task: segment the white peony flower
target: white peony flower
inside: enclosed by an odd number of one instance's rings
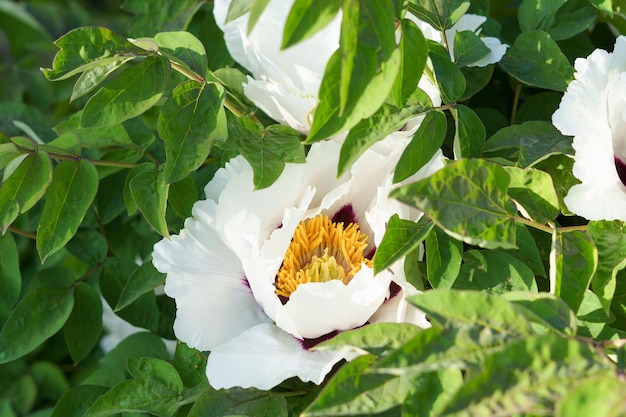
[[[552,117],[553,124],[564,134],[573,136],[573,147],[575,151],[575,160],[572,174],[582,182],[571,188],[565,198],[565,202],[569,210],[590,220],[626,220],[626,37],[620,36],[617,40],[612,53],[597,49],[586,58],[580,58],[575,61],[575,79],[569,85],[562,99],[559,107]]]
[[[279,179],[267,189],[253,191],[253,171],[243,157],[236,157],[219,170],[205,188],[206,200],[197,202],[179,235],[161,241],[154,246],[153,262],[157,269],[167,274],[165,292],[176,300],[177,312],[174,330],[179,339],[202,351],[210,351],[206,371],[210,384],[217,389],[237,386],[269,389],[291,377],[320,384],[335,364],[343,359],[351,359],[358,353],[338,350],[309,350],[316,344],[346,330],[353,329],[375,321],[410,322],[422,327],[430,326],[424,315],[405,301],[405,295],[418,293],[405,279],[402,260],[374,277],[371,259],[384,234],[388,218],[396,212],[405,218],[417,219],[422,213],[387,197],[392,187],[393,168],[408,140],[403,133],[396,133],[365,152],[347,173],[337,180],[336,173],[340,144],[331,140],[312,145],[305,164],[287,164]],[[440,151],[432,161],[409,180],[426,177],[444,165]]]
[[[248,13],[224,25],[230,0],[216,0],[214,6],[214,14],[217,24],[224,33],[225,42],[232,57],[241,65],[250,71],[253,77],[248,76],[248,83],[244,85],[244,94],[269,116],[280,123],[288,125],[302,133],[308,133],[311,125],[311,114],[318,102],[317,95],[326,64],[332,54],[338,49],[341,18],[341,12],[323,29],[308,39],[284,50],[280,49],[286,20],[294,1],[272,0],[266,7],[249,36],[247,35]]]
[[[462,31],[471,31],[479,35],[481,31],[480,26],[485,23],[487,19],[485,16],[470,14],[465,14],[450,28],[445,31],[446,36],[448,43],[448,48],[451,59],[455,61],[454,52],[454,38],[456,33]],[[498,38],[492,37],[481,37],[481,40],[490,51],[488,54],[479,60],[467,65],[469,67],[482,67],[499,62],[505,53],[508,45],[502,44]],[[416,23],[423,33],[426,38],[436,42],[443,43],[441,32],[432,27],[427,23],[420,20],[410,13],[406,13],[406,17]]]

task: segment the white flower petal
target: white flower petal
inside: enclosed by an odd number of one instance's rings
[[[586,58],[578,58],[575,63],[575,80],[570,83],[557,111],[553,114],[552,123],[564,134],[574,136],[573,145],[575,152],[574,175],[582,182],[570,189],[564,200],[569,210],[590,220],[626,220],[626,188],[618,176],[614,160],[615,156],[622,157],[626,154],[626,136],[623,129],[626,125],[624,110],[626,106],[626,97],[623,93],[626,83],[626,76],[624,70],[626,63],[626,39],[622,36],[617,39],[613,54],[602,50],[595,50]]]
[[[209,382],[213,388],[250,387],[267,390],[272,388],[288,378],[297,377],[306,382],[311,381],[319,385],[335,364],[344,358],[345,354],[340,351],[309,351],[302,348],[301,342],[273,325],[265,323],[250,329],[230,341],[215,348],[208,357],[206,372]]]
[[[185,227],[178,236],[172,236],[170,240],[164,239],[154,246],[153,263],[158,270],[167,274],[165,290],[168,296],[175,298],[177,306],[177,315],[174,325],[175,335],[192,347],[202,350],[208,350],[226,341],[252,326],[268,320],[256,302],[250,289],[247,285],[241,264],[232,251],[223,244],[212,224],[212,217],[215,213],[215,203],[210,200],[197,202],[193,208],[194,217],[185,221]],[[224,321],[224,317],[229,317],[229,321]],[[199,319],[204,325],[199,325]]]
[[[400,291],[391,298],[385,301],[374,315],[369,319],[370,323],[382,322],[399,323],[410,323],[422,328],[428,328],[432,325],[426,318],[426,314],[407,301],[407,297],[422,293],[415,289],[412,285],[407,282],[399,282],[395,280],[396,285],[400,286]]]
[[[335,331],[347,330],[361,326],[366,323],[386,298],[391,278],[390,274],[383,272],[374,277],[373,269],[364,266],[347,285],[338,280],[302,284],[298,286],[283,308],[293,323],[297,332],[296,337],[314,339]],[[282,327],[282,321],[277,321],[277,326]]]
[[[486,46],[490,49],[490,53],[477,61],[467,65],[469,67],[482,67],[499,62],[502,58],[506,52],[508,45],[502,44],[498,38],[492,37],[481,37],[481,39]]]

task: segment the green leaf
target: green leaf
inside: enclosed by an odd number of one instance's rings
[[[100,279],[100,287],[103,296],[111,307],[114,308],[120,304],[120,298],[132,277],[135,273],[144,275],[145,271],[137,272],[137,265],[132,261],[122,258],[107,258],[103,264]],[[115,312],[118,316],[135,326],[153,330],[157,329],[159,317],[159,313],[154,292],[147,291],[137,297],[131,303],[124,303],[124,308],[120,309]]]
[[[192,216],[192,208],[195,202],[198,201],[198,190],[195,182],[191,176],[187,176],[181,180],[171,184],[170,185],[168,196],[168,202],[170,206],[176,213],[178,215],[183,218],[187,218]]]
[[[469,377],[450,401],[441,415],[493,415],[497,409],[500,415],[515,415],[521,413],[543,414],[550,413],[553,408],[555,399],[569,392],[576,381],[583,377],[609,373],[608,365],[604,364],[591,346],[584,342],[574,339],[565,339],[552,333],[540,336],[532,337],[512,344],[490,356],[481,371]]]
[[[400,24],[401,32],[401,36],[399,46],[401,53],[401,66],[392,91],[394,98],[394,102],[397,106],[402,107],[415,90],[424,72],[428,56],[428,48],[426,40],[421,31],[414,22],[408,19],[402,19]]]
[[[189,347],[183,342],[178,341],[172,363],[179,374],[184,385],[190,387],[194,387],[207,382],[205,373],[206,361],[206,357],[197,350]]]
[[[370,117],[362,120],[351,129],[343,143],[340,151],[340,155],[338,167],[338,175],[342,175],[369,147],[378,141],[383,139],[392,133],[400,129],[412,118],[418,114],[425,112],[432,109],[432,103],[429,97],[420,90],[416,90],[405,107],[401,108],[385,103]]]
[[[426,254],[427,276],[429,282],[433,288],[450,289],[457,277],[460,270],[463,251],[463,242],[452,238],[441,229],[436,227],[426,236]]]
[[[161,97],[167,86],[170,76],[170,67],[169,62],[166,58],[159,56],[149,56],[138,63],[127,68],[116,78],[107,84],[92,96],[85,105],[80,121],[81,127],[111,126],[140,115],[153,106]]]
[[[388,323],[380,322],[369,324],[357,329],[342,332],[328,340],[316,345],[313,350],[328,350],[350,347],[354,348],[358,351],[364,350],[371,354],[379,357],[393,349],[397,349],[424,330],[412,324],[404,323]]]
[[[536,30],[521,33],[516,39],[513,45],[509,48],[499,64],[502,69],[514,78],[527,85],[557,91],[565,91],[569,82],[573,79],[574,70],[567,59],[558,46],[551,38],[549,34],[541,30]]]
[[[112,367],[127,372],[127,367],[126,365],[129,358],[135,358],[148,357],[169,360],[171,357],[162,339],[154,333],[141,332],[130,335],[122,341],[113,349],[102,358],[101,364],[108,367]]]
[[[571,137],[562,135],[551,123],[542,121],[530,121],[519,125],[508,126],[499,130],[485,142],[484,153],[487,157],[502,157],[514,162],[516,166],[523,168],[531,167],[553,155],[560,154],[573,154],[572,141]]]
[[[249,36],[252,31],[258,20],[268,4],[269,4],[269,0],[255,0],[250,9],[248,20],[247,32]]]
[[[240,17],[249,12],[251,8],[255,1],[256,0],[233,0],[229,5],[226,18],[224,24],[236,19]]]
[[[228,145],[241,153],[253,168],[255,189],[260,189],[268,187],[276,181],[282,172],[286,162],[301,163],[305,161],[304,149],[296,131],[287,126],[279,125],[272,125],[263,129],[250,119],[240,118],[229,123],[229,138]]]
[[[322,29],[334,19],[340,8],[341,4],[341,0],[296,0],[290,10],[285,25],[281,47],[285,49],[307,39]]]
[[[376,255],[374,259],[374,272],[377,273],[389,267],[402,257],[416,249],[419,244],[425,239],[434,226],[431,220],[424,216],[417,222],[401,219],[395,213],[389,220],[386,231],[380,244],[376,250]]]
[[[107,391],[107,388],[101,386],[89,385],[79,385],[66,391],[55,405],[54,409],[50,417],[82,417],[84,413],[96,400],[99,397]]]
[[[555,219],[560,213],[558,197],[554,188],[550,175],[542,171],[531,169],[523,169],[511,167],[505,167],[511,178],[509,189],[509,196],[522,206],[533,221],[544,224]]]
[[[589,1],[594,7],[612,17],[613,13],[613,0],[589,0]]]
[[[169,59],[182,65],[194,72],[202,78],[208,69],[208,62],[205,48],[201,41],[189,32],[183,31],[174,31],[172,32],[160,32],[155,35],[154,40],[157,45],[161,54]]]
[[[451,109],[451,113],[455,119],[456,130],[453,144],[455,157],[458,159],[465,158],[477,158],[481,156],[485,142],[486,136],[486,130],[481,120],[473,110],[466,106],[458,103],[455,108]]]
[[[90,148],[123,147],[125,148],[136,147],[128,132],[122,124],[104,127],[86,128],[80,127],[80,119],[82,112],[81,110],[70,117],[70,119],[60,123],[55,126],[55,130],[62,136],[68,134],[74,136],[78,139],[80,146]]]
[[[450,368],[439,370],[435,372],[424,374],[417,381],[415,392],[407,398],[402,408],[404,414],[416,417],[429,417],[437,415],[454,393],[463,383],[463,378],[461,370],[457,369]]]
[[[417,182],[397,188],[389,195],[421,210],[439,226],[452,236],[467,243],[488,248],[510,248],[515,246],[515,207],[506,194],[508,189],[509,177],[502,167],[482,160],[460,160],[451,163],[427,178]]]
[[[609,314],[610,307],[616,288],[617,272],[626,267],[626,227],[622,221],[593,221],[588,224],[587,232],[591,237],[598,252],[598,265],[592,277],[591,283],[593,292],[598,296],[607,315]]]
[[[6,395],[10,398],[11,406],[15,410],[18,415],[23,415],[33,410],[37,400],[37,387],[32,375],[26,373],[15,377],[13,381],[11,381],[11,386],[9,391]]]
[[[469,250],[463,256],[463,262],[459,274],[454,283],[453,288],[457,289],[488,290],[492,292],[502,294],[511,291],[537,291],[537,285],[534,278],[534,274],[530,268],[521,261],[503,252],[496,250]]]
[[[490,53],[490,50],[480,38],[480,37],[470,30],[456,31],[453,41],[454,43],[454,60],[458,67],[463,67],[476,62],[483,58]]]
[[[283,396],[274,395],[270,392],[251,389],[232,388],[226,391],[221,390],[219,391],[208,388],[195,403],[189,413],[187,417],[200,417],[211,416],[218,417],[241,416],[270,417],[287,417],[287,402]]]
[[[558,10],[568,0],[555,0],[548,2],[543,2],[539,0],[523,0],[520,5],[518,11],[518,19],[521,30],[525,32],[537,29],[547,30],[554,22],[555,17]]]
[[[466,88],[466,82],[462,72],[450,59],[447,50],[437,43],[429,40],[429,55],[433,68],[438,86],[439,86],[442,97],[443,103],[451,103],[455,102],[463,96]]]
[[[128,183],[129,190],[135,205],[143,215],[146,220],[154,230],[162,236],[169,237],[169,233],[165,216],[169,186],[166,184],[162,174],[155,165],[151,165],[138,167],[134,169],[140,168]]]
[[[40,222],[37,229],[37,250],[42,262],[50,255],[62,248],[75,234],[96,194],[98,186],[98,177],[96,169],[92,164],[84,160],[76,161],[63,161],[55,168],[52,181],[48,189]]]
[[[556,417],[586,417],[592,415],[606,417],[618,417],[626,414],[626,404],[623,400],[626,396],[626,388],[623,383],[615,376],[606,375],[606,376],[591,377],[581,381],[562,397],[556,406]]]
[[[108,244],[106,238],[98,231],[91,229],[80,229],[66,245],[66,249],[73,255],[87,264],[94,265],[102,261],[107,256],[108,248]]]
[[[501,294],[503,297],[513,303],[520,312],[530,321],[572,336],[576,334],[577,325],[576,316],[566,303],[562,299],[547,293],[542,292],[538,293],[533,293],[525,291],[514,291]]]
[[[419,19],[429,24],[434,28],[440,31],[451,28],[465,13],[470,6],[470,2],[466,0],[410,0],[409,5],[409,10]]]
[[[156,288],[164,284],[165,280],[165,275],[157,271],[151,262],[146,262],[133,272],[126,283],[119,296],[117,303],[114,309],[116,311],[121,310],[128,306],[144,294],[151,292]]]
[[[210,152],[213,141],[219,139],[220,127],[220,122],[225,122],[225,118],[218,115],[224,112],[222,105],[225,95],[225,90],[218,84],[201,84],[190,80],[176,86],[172,92],[172,95],[164,105],[158,120],[158,132],[165,142],[166,162],[163,172],[164,181],[169,184],[180,180],[203,164]]]
[[[552,247],[550,255],[550,273],[551,289],[554,294],[564,299],[573,311],[577,312],[598,265],[598,251],[589,235],[581,231],[576,230],[564,233],[555,230],[552,237]]]
[[[525,263],[537,276],[547,277],[546,270],[539,248],[538,243],[525,225],[518,222],[516,225],[516,244],[517,248],[511,249],[501,250],[511,255]],[[546,243],[546,249],[544,254],[546,258],[546,266],[547,264],[547,256],[549,252],[550,242],[550,237],[545,235],[544,240]]]
[[[194,16],[200,9],[205,4],[205,0],[178,0],[173,2],[169,0],[153,0],[149,2],[142,0],[125,0],[120,8],[135,15],[128,35],[136,38],[146,36],[152,36],[156,33],[162,31],[178,31],[187,29]]]
[[[129,358],[127,362],[128,371],[135,379],[142,379],[155,380],[164,384],[180,395],[184,389],[182,381],[173,365],[164,360],[156,358],[143,357],[141,358]]]
[[[31,364],[30,368],[30,372],[37,385],[38,392],[40,393],[41,397],[52,402],[58,401],[62,394],[70,388],[69,383],[60,367],[53,362],[40,360]]]
[[[559,9],[554,22],[547,30],[553,40],[558,41],[568,39],[590,28],[598,16],[597,10],[593,7],[589,5],[587,0],[569,0]]]
[[[394,172],[393,182],[396,183],[405,180],[417,172],[425,165],[429,162],[442,145],[446,136],[447,124],[445,115],[440,111],[429,111],[424,117],[411,141],[406,147],[399,159]]]
[[[318,396],[305,410],[300,416],[359,415],[371,415],[383,412],[403,403],[413,389],[413,381],[410,375],[395,376],[376,373],[367,373],[367,369],[376,358],[370,355],[359,357],[343,366],[326,384]]]
[[[103,417],[113,415],[122,412],[146,412],[161,417],[171,417],[178,407],[177,403],[180,396],[177,392],[157,379],[133,379],[121,382],[99,397],[89,408],[84,415],[84,417]]]
[[[47,339],[54,335],[63,326],[70,314],[74,303],[73,290],[66,288],[40,288],[29,293],[20,301],[7,319],[0,333],[0,363],[6,363],[21,357],[31,352]]]
[[[74,364],[80,362],[88,355],[98,342],[102,332],[102,303],[100,295],[93,287],[84,282],[79,282],[74,289],[74,305],[71,313],[64,327],[64,334],[66,343]]]
[[[72,101],[84,96],[92,91],[101,84],[114,72],[128,62],[134,58],[131,56],[121,60],[107,60],[98,66],[88,68],[84,70],[74,85],[70,99]]]
[[[83,27],[72,30],[58,39],[54,44],[61,49],[55,56],[52,69],[44,69],[43,73],[48,79],[54,81],[68,78],[80,72],[101,66],[106,66],[112,63],[119,63],[128,60],[128,54],[135,55],[145,53],[142,49],[135,46],[123,37],[106,28],[94,26],[90,27]]]
[[[499,333],[524,336],[532,333],[529,323],[516,309],[512,304],[499,296],[477,291],[447,290],[435,289],[410,297],[410,301],[428,315],[431,319],[442,325],[449,323],[453,325],[477,325],[494,330]]]
[[[18,300],[21,292],[21,276],[18,250],[11,232],[0,236],[0,251],[2,262],[0,262],[0,301],[10,307],[14,305]]]
[[[342,5],[343,15],[339,50],[332,55],[327,64],[319,91],[319,102],[307,141],[311,143],[324,139],[343,130],[350,129],[361,120],[370,116],[382,105],[392,88],[400,67],[400,50],[396,47],[394,27],[395,11],[395,1],[381,0],[347,0]]]
[[[0,230],[3,235],[19,214],[24,213],[34,206],[34,204],[43,197],[52,179],[52,165],[49,156],[45,153],[39,151],[26,156],[12,174],[5,180],[0,189]]]

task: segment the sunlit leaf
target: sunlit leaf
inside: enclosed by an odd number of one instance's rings
[[[417,222],[401,219],[395,213],[389,220],[383,239],[377,248],[374,260],[374,271],[377,273],[387,268],[403,256],[416,249],[419,244],[423,241],[434,226],[430,219],[423,217]]]
[[[331,22],[339,10],[342,1],[336,0],[296,0],[291,8],[286,21],[281,47],[285,49],[312,36]]]

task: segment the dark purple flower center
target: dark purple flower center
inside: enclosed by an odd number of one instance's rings
[[[617,157],[614,157],[614,161],[617,173],[622,183],[626,186],[626,163]]]

